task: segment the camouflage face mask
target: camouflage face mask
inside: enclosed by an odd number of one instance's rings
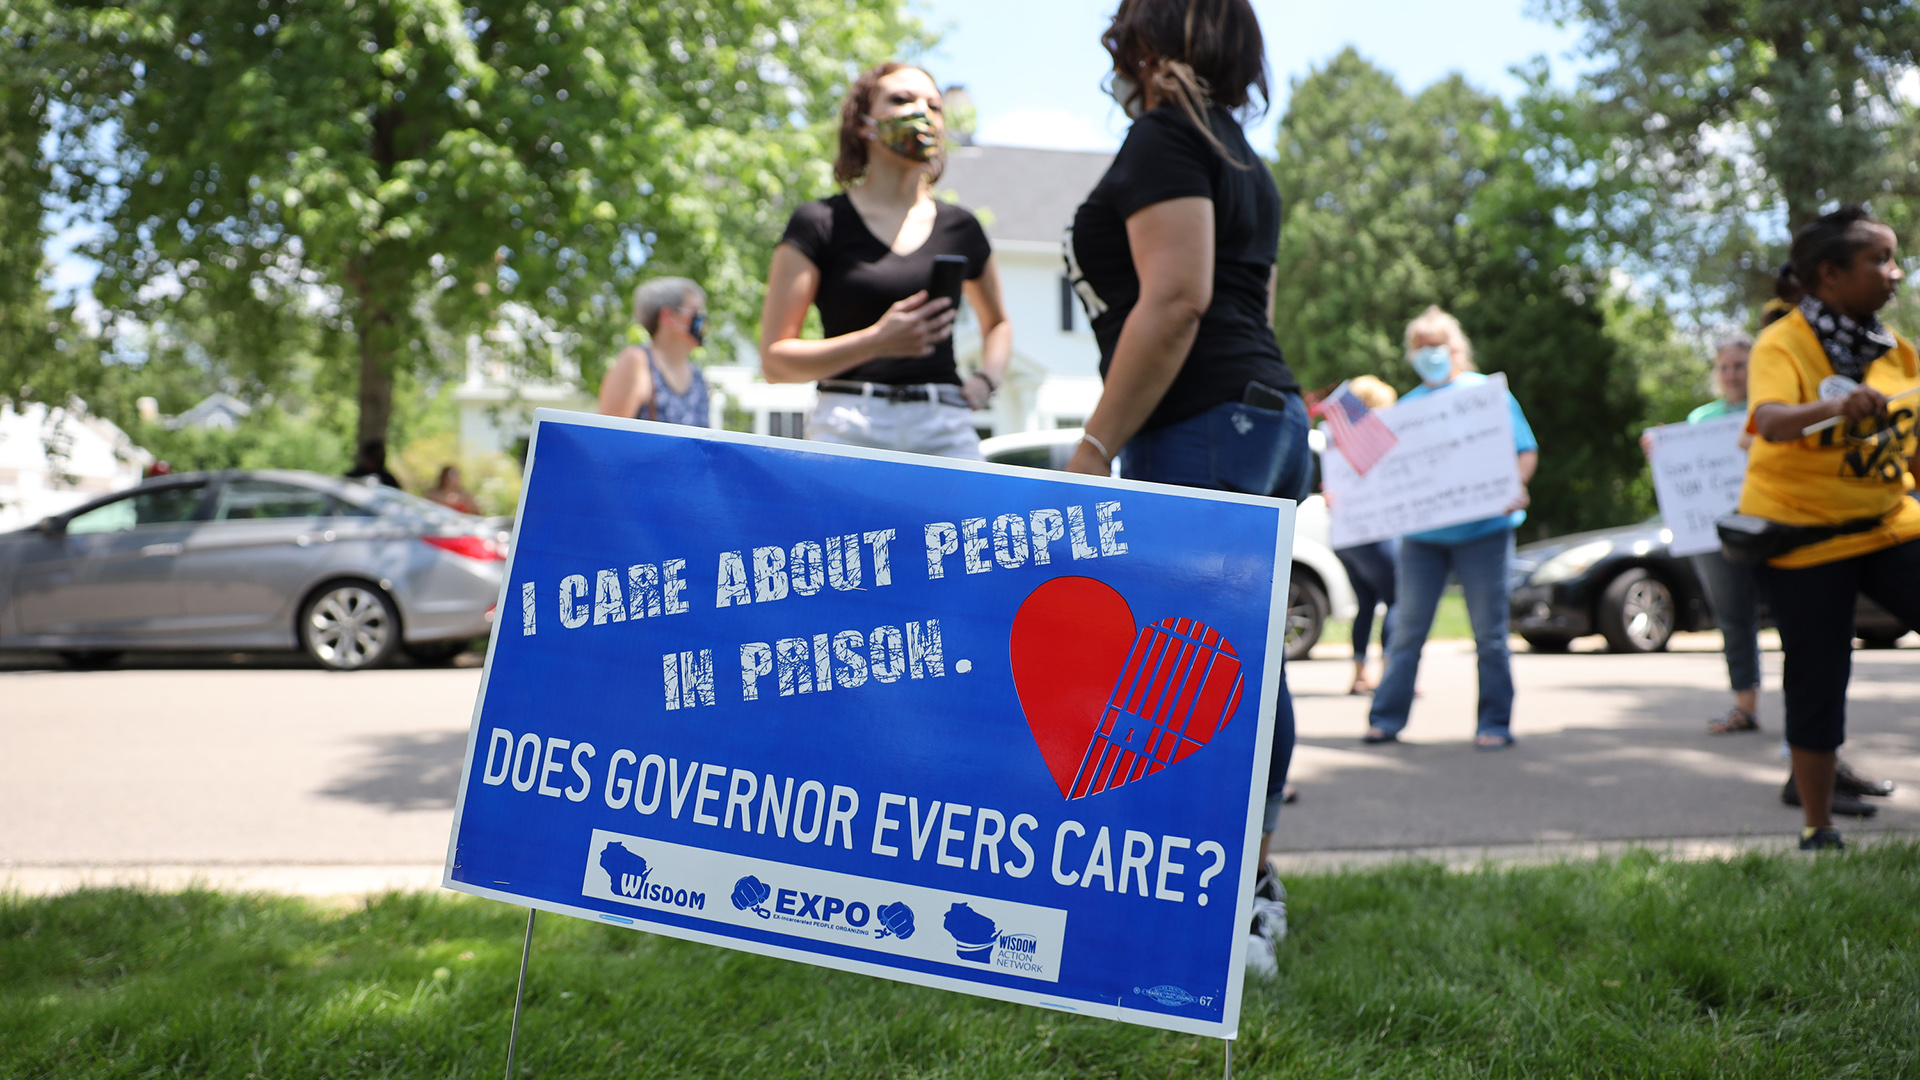
[[[938,147],[938,139],[929,115],[925,110],[883,118],[868,117],[874,124],[876,141],[901,156],[916,162],[925,162],[934,157]]]

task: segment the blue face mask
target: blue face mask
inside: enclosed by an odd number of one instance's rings
[[[695,314],[689,323],[688,333],[697,346],[704,345],[704,333],[707,317],[706,312],[702,311]]]
[[[1411,354],[1410,361],[1417,375],[1429,386],[1441,385],[1448,381],[1453,371],[1453,359],[1450,349],[1445,345],[1427,347],[1416,350]]]

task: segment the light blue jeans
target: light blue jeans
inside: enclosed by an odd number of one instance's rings
[[[1398,561],[1397,601],[1391,617],[1392,640],[1384,676],[1374,695],[1369,725],[1386,733],[1398,733],[1407,725],[1421,656],[1450,572],[1461,581],[1478,656],[1478,735],[1511,738],[1510,726],[1514,692],[1508,642],[1510,609],[1509,568],[1515,543],[1511,528],[1471,541],[1450,546],[1403,538]]]

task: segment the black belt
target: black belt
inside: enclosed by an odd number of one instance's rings
[[[820,392],[879,398],[892,402],[933,401],[956,407],[972,409],[960,387],[949,384],[920,384],[900,385],[841,380],[820,380],[816,386]]]

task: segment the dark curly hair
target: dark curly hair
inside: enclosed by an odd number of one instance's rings
[[[834,180],[843,188],[850,187],[864,175],[867,169],[869,149],[868,142],[862,135],[862,123],[873,107],[873,97],[882,78],[901,70],[917,70],[926,75],[937,88],[938,83],[924,67],[899,61],[888,61],[862,72],[850,85],[840,108],[840,122],[837,154],[833,166]],[[944,147],[928,163],[928,178],[938,180],[944,170],[945,152]]]
[[[1877,226],[1885,225],[1861,204],[1848,204],[1805,225],[1794,236],[1790,250],[1790,264],[1802,288],[1810,292],[1821,283],[1820,268],[1831,263],[1844,268],[1850,265],[1858,251],[1868,246],[1870,241],[1861,238],[1855,227],[1859,225]]]
[[[1175,102],[1215,148],[1233,164],[1246,168],[1252,164],[1235,160],[1213,133],[1205,118],[1209,102],[1241,113],[1263,114],[1271,102],[1262,34],[1250,0],[1122,0],[1101,41],[1113,59],[1114,70],[1132,78],[1143,96],[1149,80],[1165,99]]]

